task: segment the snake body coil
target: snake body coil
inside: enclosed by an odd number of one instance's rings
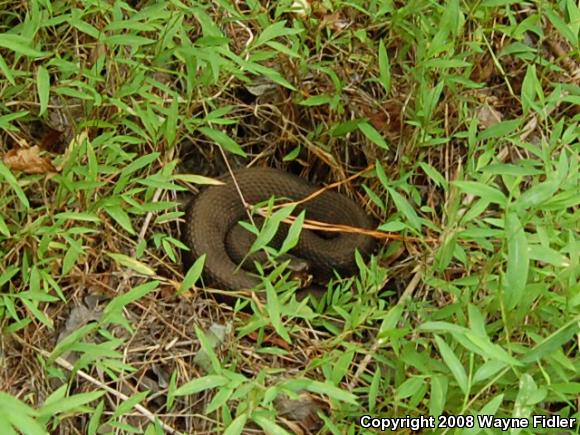
[[[249,289],[259,284],[261,280],[242,269],[236,271],[237,265],[228,251],[227,243],[235,243],[229,235],[233,228],[237,226],[239,221],[246,219],[247,214],[230,174],[220,178],[226,184],[207,187],[188,204],[183,230],[184,240],[191,250],[189,262],[206,253],[204,276],[213,284],[230,290]],[[343,275],[353,274],[356,270],[354,255],[356,248],[364,255],[369,255],[374,247],[374,241],[371,237],[349,233],[334,233],[322,235],[316,232],[303,229],[297,246],[292,250],[292,254],[311,263],[311,272],[319,282],[331,278],[333,269]],[[246,203],[255,204],[267,200],[273,196],[295,201],[303,199],[318,189],[300,178],[282,171],[270,168],[249,168],[233,172]],[[373,228],[373,221],[357,204],[345,196],[333,191],[326,191],[300,206],[294,212],[306,209],[306,218],[333,224],[343,224],[363,228]]]

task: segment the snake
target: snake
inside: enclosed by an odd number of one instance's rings
[[[299,202],[292,214],[305,210],[305,218],[330,224],[346,225],[366,229],[374,229],[374,221],[362,207],[345,195],[333,190],[323,190],[298,176],[278,169],[263,167],[254,167],[235,170],[218,178],[223,184],[206,186],[187,204],[182,230],[183,240],[190,251],[183,257],[186,270],[196,259],[205,254],[203,277],[214,286],[227,290],[255,289],[262,281],[250,268],[239,268],[240,248],[245,251],[256,237],[240,226],[239,222],[248,218],[248,211],[244,204],[258,204],[275,197],[287,201]],[[298,242],[290,252],[292,256],[307,261],[309,272],[317,283],[323,283],[334,276],[334,270],[341,276],[351,276],[356,272],[355,251],[359,251],[363,258],[370,256],[375,246],[375,240],[370,236],[355,232],[325,232],[302,229]],[[279,248],[288,231],[289,225],[281,224],[273,242]]]

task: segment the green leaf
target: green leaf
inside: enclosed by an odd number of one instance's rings
[[[396,394],[397,399],[404,399],[412,396],[423,386],[425,382],[424,378],[417,376],[412,376],[404,381],[397,389]]]
[[[254,46],[257,47],[273,39],[283,36],[301,33],[304,31],[300,29],[285,28],[286,20],[280,20],[282,21],[277,21],[265,28],[260,34],[256,40]]]
[[[469,384],[466,372],[463,366],[453,351],[443,339],[437,335],[435,335],[435,340],[439,349],[439,351],[445,363],[453,375],[458,385],[465,395],[469,393]]]
[[[73,412],[80,409],[83,406],[101,397],[106,393],[103,391],[97,391],[85,393],[77,393],[69,397],[65,397],[67,386],[64,385],[52,393],[39,410],[39,417],[44,418],[51,417],[55,415]]]
[[[103,311],[105,315],[102,320],[103,323],[107,323],[114,314],[121,312],[125,306],[143,297],[156,289],[159,285],[159,281],[150,281],[136,287],[121,295],[117,296],[110,301]]]
[[[137,235],[132,225],[131,220],[129,216],[121,206],[115,205],[105,206],[104,209],[111,218],[115,221],[125,230],[132,235]]]
[[[224,431],[224,435],[239,435],[243,433],[243,430],[248,419],[248,413],[242,413],[236,417]]]
[[[336,400],[354,405],[358,404],[357,396],[341,388],[334,386],[327,382],[314,381],[314,380],[302,378],[303,379],[293,379],[283,382],[282,385],[292,391],[299,391],[305,389],[313,393],[324,395]]]
[[[431,389],[429,408],[429,414],[434,416],[438,416],[442,414],[444,410],[447,396],[448,384],[447,379],[443,376],[439,375],[435,375],[430,379]]]
[[[489,127],[480,133],[477,138],[478,141],[482,141],[487,139],[496,138],[502,138],[506,137],[510,134],[520,126],[522,122],[522,118],[517,118],[512,120],[504,121],[497,123]]]
[[[113,46],[123,45],[130,46],[139,46],[151,44],[157,42],[157,40],[148,38],[133,34],[122,34],[118,35],[113,35],[102,38],[102,42],[108,45]]]
[[[378,56],[379,66],[380,80],[385,90],[385,95],[389,96],[391,85],[391,76],[388,55],[384,43],[383,39],[381,37],[379,44],[379,51]]]
[[[191,395],[204,391],[227,385],[230,382],[228,378],[222,375],[211,374],[206,376],[201,377],[188,382],[183,385],[175,390],[173,394],[174,396],[178,396]]]
[[[108,255],[121,265],[133,270],[141,274],[148,276],[153,276],[156,274],[155,271],[148,266],[136,259],[123,254],[115,253],[108,253]]]
[[[8,433],[14,433],[12,427],[16,429],[21,433],[29,435],[45,435],[49,432],[33,418],[37,415],[36,411],[18,399],[6,393],[0,391],[0,422],[4,431]]]
[[[302,230],[305,216],[305,210],[303,210],[296,218],[292,224],[291,224],[286,237],[279,251],[281,253],[286,253],[295,247],[296,247],[299,241],[299,237]]]
[[[47,109],[49,101],[50,87],[50,79],[49,74],[45,67],[41,65],[38,67],[37,74],[37,88],[39,99],[40,105],[39,116],[43,115]]]
[[[417,230],[420,230],[422,225],[419,217],[413,208],[406,199],[394,189],[389,187],[387,189],[398,211],[402,213],[407,219],[410,225]]]
[[[321,95],[316,95],[309,97],[306,99],[299,102],[300,105],[311,107],[329,104],[333,101],[333,97],[329,95],[325,94],[319,94]]]
[[[504,287],[504,291],[507,305],[510,310],[517,306],[523,297],[528,278],[529,264],[529,257],[528,244],[525,232],[521,223],[517,215],[509,211],[506,217],[504,238],[506,242],[508,259]]]
[[[485,200],[489,202],[496,203],[500,205],[505,206],[506,202],[506,197],[501,191],[496,188],[486,184],[480,182],[472,181],[455,181],[452,183],[462,191],[472,195],[478,196]]]
[[[197,282],[201,275],[205,263],[206,253],[197,258],[188,271],[184,278],[182,283],[177,292],[179,294],[192,288],[193,285]]]
[[[580,317],[576,317],[568,322],[538,344],[520,359],[524,363],[534,363],[543,358],[550,357],[564,344],[572,340],[574,336],[580,332]]]
[[[12,86],[15,86],[16,84],[12,71],[8,66],[3,56],[1,54],[0,57],[0,72],[2,72],[6,77]]]
[[[572,46],[577,48],[579,45],[577,22],[573,24],[576,28],[574,32],[572,29],[572,25],[568,25],[552,8],[552,7],[546,4],[543,9],[545,13],[548,17],[550,21],[560,34],[566,38]]]
[[[246,157],[246,154],[240,146],[222,131],[207,127],[199,127],[199,130],[206,136],[224,148],[224,150],[243,157]]]
[[[388,150],[389,148],[383,137],[381,135],[372,125],[366,122],[361,122],[363,123],[358,124],[358,129],[370,140],[378,146],[384,150]]]
[[[3,33],[0,36],[0,47],[3,47],[28,57],[36,58],[44,56],[49,53],[39,51],[35,49],[30,46],[30,41],[26,38],[19,35]]]
[[[19,185],[17,180],[8,168],[4,164],[1,160],[0,163],[0,177],[4,178],[4,179],[10,186],[15,192],[22,205],[27,209],[31,208],[30,207],[28,200],[26,195]]]

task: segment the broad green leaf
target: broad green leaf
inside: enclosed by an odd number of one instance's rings
[[[236,417],[224,431],[224,435],[239,435],[243,433],[243,430],[248,419],[248,413],[242,413]]]
[[[204,391],[227,385],[229,383],[229,379],[222,375],[211,374],[209,375],[194,379],[186,383],[180,387],[176,389],[173,393],[174,396],[178,396],[191,395]]]
[[[206,127],[199,127],[199,130],[206,136],[224,148],[224,150],[240,156],[244,157],[247,155],[240,146],[227,135],[220,130],[216,130],[212,128]]]
[[[532,363],[546,357],[549,357],[565,343],[569,342],[574,336],[580,332],[580,318],[577,317],[561,327],[559,329],[539,343],[531,350],[520,359],[524,363]]]
[[[452,183],[460,189],[460,190],[469,194],[476,195],[489,202],[498,204],[504,206],[506,203],[506,197],[501,191],[496,188],[486,184],[480,182],[472,181],[455,181]]]
[[[453,375],[458,385],[465,395],[469,392],[469,384],[466,372],[463,366],[451,348],[442,338],[435,334],[435,340],[439,349],[439,351],[445,363]]]
[[[401,195],[394,189],[389,187],[387,189],[397,209],[406,217],[408,222],[411,226],[417,230],[420,230],[422,225],[419,217],[416,212],[406,199]]]
[[[115,221],[125,230],[131,235],[135,235],[136,233],[132,225],[131,220],[129,216],[121,206],[115,205],[111,205],[109,206],[105,206],[104,209],[111,218]]]
[[[15,433],[12,429],[16,429],[21,433],[29,435],[45,435],[48,433],[44,426],[38,423],[35,419],[37,415],[37,411],[27,405],[15,397],[0,391],[0,422],[5,433]]]
[[[103,323],[107,323],[113,314],[119,313],[124,307],[133,302],[140,299],[155,290],[159,286],[159,281],[150,281],[133,288],[127,292],[113,298],[104,309],[104,313],[105,315],[102,320]]]
[[[391,77],[389,61],[387,52],[384,43],[383,39],[381,37],[379,44],[379,51],[378,56],[379,66],[380,80],[385,90],[385,95],[389,96],[391,85]]]
[[[179,294],[192,288],[192,287],[197,281],[201,276],[205,262],[206,254],[204,254],[197,258],[186,274],[181,285],[178,290],[178,294]]]
[[[421,377],[417,376],[413,376],[404,381],[396,390],[396,395],[397,399],[404,399],[412,396],[425,384],[425,379]]]
[[[304,209],[296,218],[292,224],[291,224],[286,237],[279,251],[281,253],[287,253],[297,245],[299,241],[299,237],[303,226],[305,215]]]
[[[359,130],[370,140],[378,146],[384,150],[388,150],[389,148],[386,142],[379,132],[370,124],[366,122],[358,123]]]
[[[300,105],[312,107],[314,106],[318,106],[322,105],[329,104],[333,101],[333,97],[329,95],[325,94],[319,94],[321,95],[316,95],[306,98],[306,99],[299,102]]]
[[[277,21],[265,28],[260,34],[256,40],[254,46],[256,47],[261,45],[273,39],[283,36],[301,33],[304,31],[302,29],[298,29],[286,28],[286,20],[280,20],[282,21]]]
[[[50,78],[48,72],[44,66],[40,65],[38,68],[37,73],[36,82],[40,105],[39,116],[43,115],[47,109],[49,101],[50,89]]]
[[[0,47],[3,47],[13,51],[16,53],[29,57],[36,58],[44,56],[48,53],[39,51],[31,47],[30,42],[27,38],[14,34],[2,33],[0,36]]]
[[[4,164],[1,160],[0,162],[0,177],[4,179],[10,186],[15,192],[22,205],[27,209],[31,208],[30,207],[28,200],[26,195],[20,186],[17,180],[8,168]]]

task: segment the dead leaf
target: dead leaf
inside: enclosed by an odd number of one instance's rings
[[[6,153],[3,160],[7,167],[24,172],[28,174],[35,174],[52,173],[57,172],[56,169],[52,163],[48,158],[40,156],[40,149],[38,146],[34,146],[29,148],[12,149]]]
[[[316,432],[322,426],[322,422],[318,414],[319,412],[328,413],[328,406],[322,401],[315,396],[305,392],[301,392],[296,399],[290,399],[287,395],[282,394],[275,399],[275,405],[280,416],[286,419],[298,423],[308,433]]]
[[[321,27],[327,27],[335,31],[341,31],[345,29],[349,25],[349,21],[345,18],[343,14],[338,11],[334,12],[335,13],[325,15],[322,20]]]
[[[502,114],[490,106],[486,104],[479,108],[477,113],[477,117],[479,121],[479,125],[484,129],[489,127],[502,121]]]

